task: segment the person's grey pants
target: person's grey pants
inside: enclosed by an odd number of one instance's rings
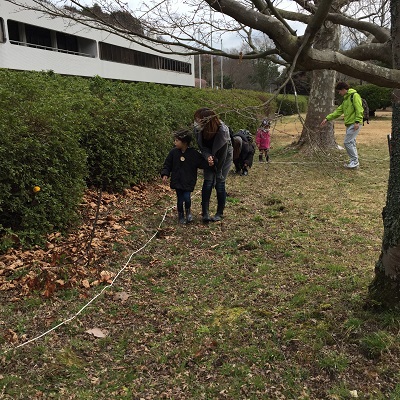
[[[356,138],[358,134],[360,131],[360,126],[356,131],[354,128],[354,124],[350,124],[352,125],[346,126],[346,132],[344,140],[344,146],[350,158],[350,162],[353,163],[358,163],[358,154],[356,144]]]

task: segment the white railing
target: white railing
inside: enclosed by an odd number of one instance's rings
[[[86,57],[95,58],[95,56],[91,54],[86,53],[78,52],[62,49],[51,47],[35,44],[13,40],[10,40],[10,43],[16,45],[30,47],[46,50],[52,51],[69,54],[81,56]]]

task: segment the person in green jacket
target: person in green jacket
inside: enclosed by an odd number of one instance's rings
[[[363,112],[362,99],[355,89],[350,88],[346,82],[340,82],[336,85],[336,89],[340,95],[344,97],[342,104],[338,106],[335,111],[325,117],[325,119],[321,122],[321,126],[324,126],[327,122],[339,117],[343,114],[344,116],[344,121],[346,128],[346,132],[344,140],[344,146],[350,158],[350,162],[344,166],[351,169],[360,167],[359,166],[358,154],[356,144],[356,137],[360,131],[361,123],[363,120]]]

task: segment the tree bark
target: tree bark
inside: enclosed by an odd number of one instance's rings
[[[336,75],[336,71],[322,70],[322,71],[312,71],[312,84],[309,99],[307,114],[300,138],[297,145],[301,150],[308,154],[315,153],[319,153],[323,150],[337,149],[338,147],[334,137],[334,123],[327,124],[323,127],[320,126],[321,121],[332,111],[334,100],[334,88]]]
[[[330,123],[321,128],[320,125],[325,116],[332,112],[335,97],[334,93],[334,89],[336,78],[336,71],[328,70],[316,70],[312,72],[312,83],[309,98],[308,109],[303,129],[298,144],[305,153],[311,153],[336,148],[338,147],[334,137],[334,125]],[[335,51],[339,48],[339,35],[340,29],[338,25],[326,21],[316,36],[314,47],[318,49],[327,49]]]
[[[369,288],[369,305],[385,308],[400,308],[400,90],[396,88],[393,92],[393,109],[392,120],[390,169],[386,204],[382,212],[384,229],[381,253],[375,267],[375,277]],[[400,69],[400,5],[398,0],[391,0],[391,6],[392,28],[391,35],[392,41],[393,69]]]

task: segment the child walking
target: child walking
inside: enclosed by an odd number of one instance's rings
[[[193,217],[191,213],[191,193],[194,189],[197,181],[197,172],[198,168],[203,169],[209,167],[209,164],[199,152],[190,146],[192,138],[191,132],[187,130],[179,130],[174,135],[174,141],[175,147],[171,150],[166,158],[161,172],[161,176],[164,184],[166,184],[169,177],[171,176],[170,187],[176,191],[177,199],[178,220],[180,224],[189,223],[193,221]],[[186,212],[186,218],[185,220],[184,208]]]
[[[265,158],[266,162],[269,162],[269,153],[271,136],[270,131],[270,126],[271,126],[270,122],[266,119],[264,119],[261,124],[256,133],[256,143],[257,147],[259,150],[259,162],[263,162],[263,155],[265,155]]]

